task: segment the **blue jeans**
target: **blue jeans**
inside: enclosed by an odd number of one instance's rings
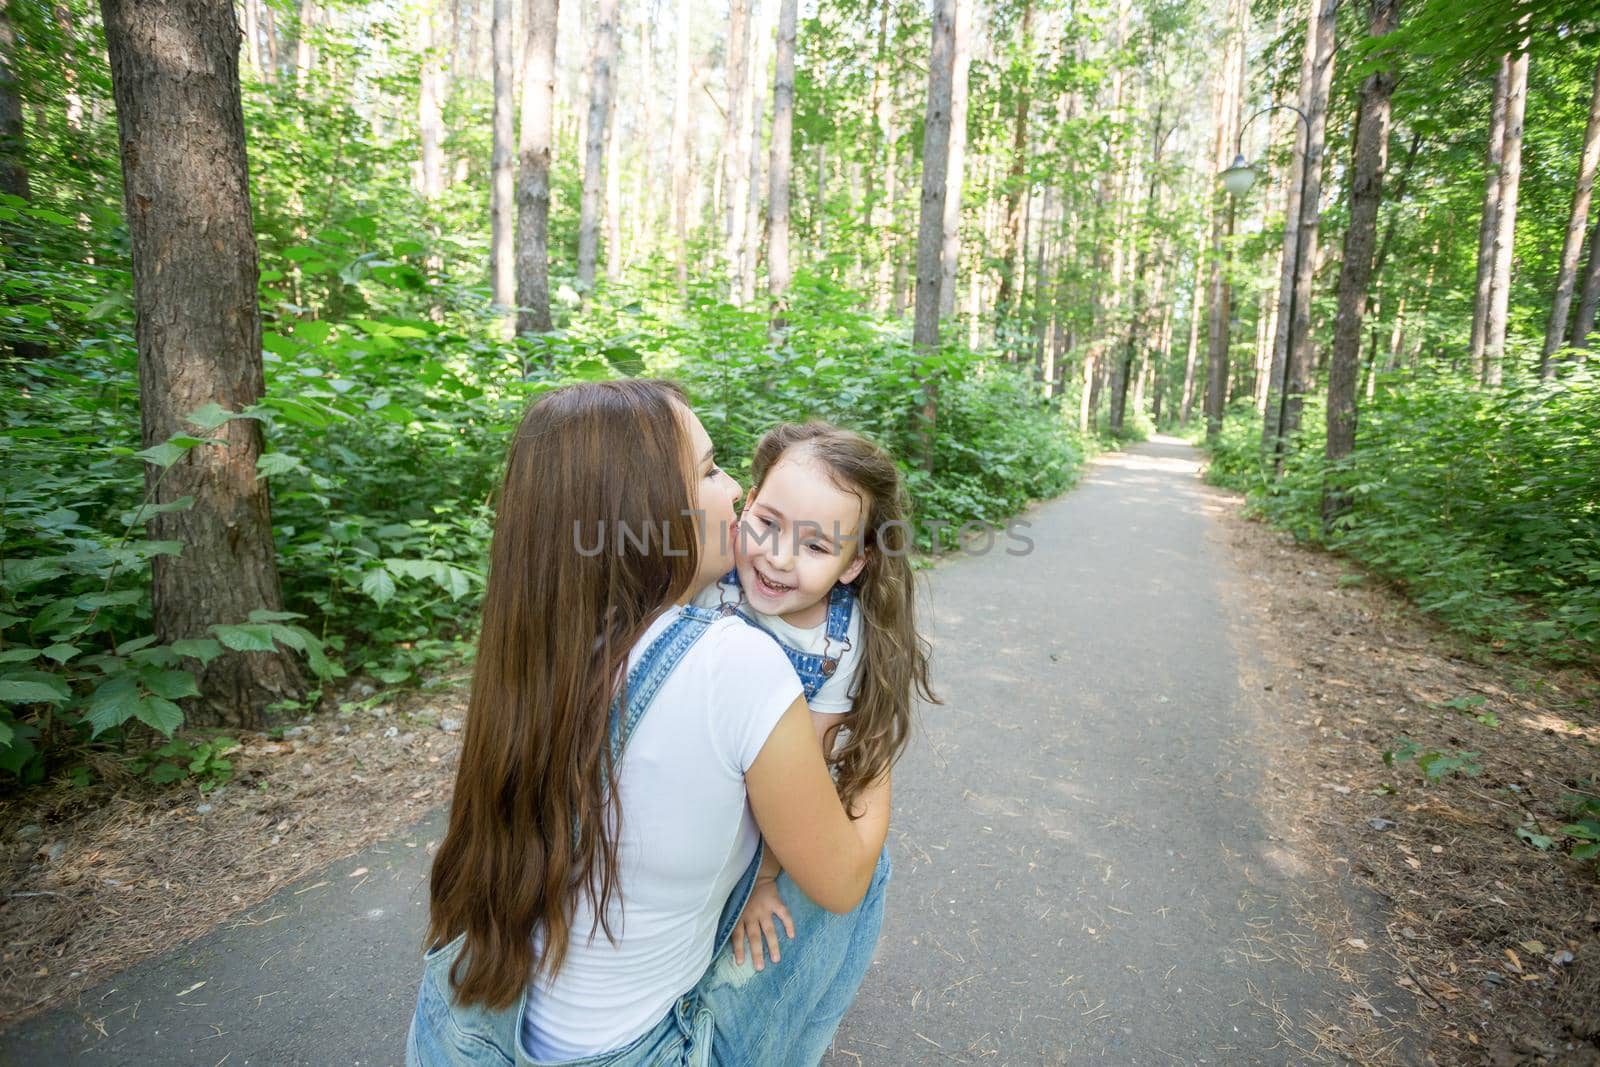
[[[759,853],[724,907],[711,964],[703,976],[652,1029],[621,1049],[564,1063],[560,1067],[704,1067],[816,1065],[825,1054],[866,973],[881,928],[885,893],[892,869],[886,846],[862,902],[848,914],[834,915],[810,901],[784,873],[776,886],[794,921],[796,939],[784,942],[781,962],[757,973],[749,956],[742,966],[734,963],[728,941],[751,890]],[[505,1067],[559,1067],[531,1059],[521,1047],[523,998],[501,1011],[457,1005],[449,990],[448,971],[463,943],[459,939],[425,956],[424,976],[406,1047],[407,1067],[430,1067],[493,1064]]]

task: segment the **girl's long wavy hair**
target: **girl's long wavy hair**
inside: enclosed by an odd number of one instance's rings
[[[699,564],[690,447],[678,410],[684,398],[677,386],[647,379],[578,384],[546,394],[527,411],[511,444],[497,512],[472,686],[448,829],[431,869],[428,947],[438,948],[465,933],[465,946],[450,970],[456,999],[500,1009],[514,1002],[532,976],[555,977],[564,962],[579,892],[587,893],[598,925],[614,943],[607,912],[617,888],[615,770],[609,743],[609,706],[624,684],[628,653],[659,613],[689,592]],[[543,945],[535,959],[535,931]]]
[[[777,462],[794,452],[823,466],[839,490],[861,496],[865,504],[860,548],[867,562],[855,580],[858,608],[863,614],[864,651],[856,676],[858,684],[848,722],[848,741],[831,757],[837,785],[846,811],[855,816],[855,801],[863,790],[892,767],[909,740],[913,688],[926,702],[939,703],[930,686],[928,672],[929,644],[918,634],[915,623],[916,590],[910,562],[911,534],[908,499],[897,464],[887,452],[864,436],[818,420],[802,424],[781,424],[762,436],[752,462],[752,500]]]

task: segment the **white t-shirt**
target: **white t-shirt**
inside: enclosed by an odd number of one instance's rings
[[[593,912],[585,893],[578,896],[565,964],[555,979],[529,988],[523,1041],[534,1059],[553,1061],[581,1058],[623,1047],[657,1023],[676,1000],[694,986],[710,962],[717,920],[729,894],[755,854],[760,834],[748,806],[744,776],[784,712],[803,691],[790,664],[773,642],[738,618],[717,619],[679,661],[636,726],[619,768],[619,890],[614,894],[611,928],[618,941],[614,947],[600,928],[589,938]],[[651,626],[630,653],[629,670],[680,612],[673,607]]]
[[[860,602],[854,605],[846,631],[849,647],[846,651],[827,641],[826,618],[816,626],[803,628],[792,625],[779,616],[765,614],[754,610],[743,591],[734,583],[723,584],[719,579],[693,598],[695,605],[715,610],[725,603],[737,603],[742,610],[783,643],[802,652],[834,655],[838,660],[835,672],[825,680],[808,704],[812,713],[845,714],[852,712],[857,670],[863,650]]]

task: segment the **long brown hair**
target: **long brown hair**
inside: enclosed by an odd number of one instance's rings
[[[684,398],[677,386],[647,379],[578,384],[549,393],[529,407],[511,444],[495,524],[476,661],[449,826],[432,867],[427,945],[437,949],[464,932],[467,940],[449,975],[458,1001],[498,1008],[512,1004],[532,975],[555,976],[563,966],[579,891],[587,893],[598,923],[614,943],[607,912],[617,884],[615,772],[609,741],[609,706],[622,684],[629,651],[661,611],[687,593],[699,568],[689,443],[677,408]],[[643,546],[622,532],[649,533]],[[535,959],[534,930],[542,934],[542,950]]]
[[[928,680],[928,643],[918,634],[915,623],[915,586],[909,558],[911,535],[908,499],[897,464],[887,452],[864,436],[818,420],[802,424],[781,424],[766,433],[758,443],[752,463],[753,498],[776,463],[795,449],[822,465],[840,490],[862,496],[865,503],[860,548],[867,561],[855,581],[858,608],[863,616],[864,645],[846,743],[832,757],[839,794],[847,812],[855,816],[854,802],[862,791],[891,768],[910,738],[912,687],[927,701],[938,703]]]

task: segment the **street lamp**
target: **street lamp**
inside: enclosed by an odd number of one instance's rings
[[[1306,150],[1303,154],[1299,186],[1299,211],[1302,219],[1307,209],[1305,193],[1310,166],[1310,121],[1302,110],[1291,104],[1272,104],[1257,110],[1241,125],[1236,143],[1236,156],[1232,165],[1219,176],[1226,189],[1236,199],[1243,197],[1254,183],[1255,172],[1242,155],[1242,139],[1244,131],[1253,120],[1263,114],[1280,109],[1294,111],[1306,128]],[[1304,247],[1306,228],[1298,222],[1291,263],[1291,280],[1288,306],[1286,310],[1288,334],[1278,387],[1279,403],[1277,430],[1273,444],[1274,455],[1281,460],[1294,346],[1295,317],[1298,288],[1297,280]]]

